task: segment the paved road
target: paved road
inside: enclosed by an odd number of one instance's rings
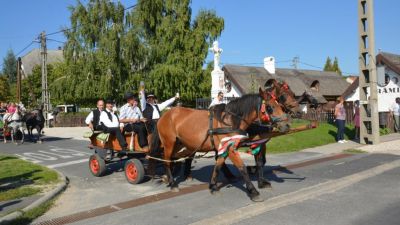
[[[400,199],[399,167],[395,166],[377,175],[373,173],[354,183],[349,183],[344,178],[364,172],[381,165],[389,164],[396,161],[400,156],[388,154],[360,154],[340,159],[310,165],[276,174],[271,173],[267,175],[273,184],[273,189],[261,190],[265,202],[255,204],[251,202],[244,192],[243,183],[239,182],[223,187],[220,194],[214,196],[210,195],[203,183],[208,182],[211,171],[213,159],[199,159],[194,165],[194,174],[195,180],[191,182],[182,182],[180,186],[185,193],[185,188],[195,188],[184,195],[178,196],[160,201],[161,196],[168,191],[164,184],[147,181],[139,185],[128,184],[121,169],[123,162],[112,165],[106,176],[100,178],[94,177],[89,173],[87,160],[91,153],[87,146],[88,142],[64,138],[49,138],[42,144],[26,143],[22,145],[0,144],[0,152],[4,153],[15,154],[20,157],[59,170],[69,177],[70,183],[68,188],[56,202],[56,206],[35,222],[39,222],[105,206],[126,205],[133,204],[126,201],[136,200],[141,201],[147,196],[153,199],[152,203],[143,202],[134,207],[130,206],[124,208],[114,207],[114,212],[83,220],[77,220],[76,224],[171,224],[208,223],[207,219],[224,222],[218,216],[229,217],[228,213],[237,210],[246,212],[251,211],[258,212],[250,217],[246,217],[245,213],[236,221],[240,224],[277,224],[396,224]],[[277,155],[269,157],[269,165],[290,164],[297,161],[314,159],[323,156],[315,152],[300,152],[289,155]],[[317,185],[332,181],[345,184],[342,188],[329,192],[330,183],[326,184],[328,189],[315,196],[316,191],[320,189]],[[280,199],[297,199],[301,195],[304,199],[292,202]],[[246,162],[252,163],[252,159],[248,156]],[[249,206],[258,206],[254,209],[248,209]],[[275,208],[266,210],[266,206]],[[285,197],[290,194],[294,196]],[[310,193],[305,192],[310,189]]]

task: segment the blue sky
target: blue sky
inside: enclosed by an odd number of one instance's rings
[[[333,1],[319,0],[246,0],[192,0],[193,15],[200,9],[212,9],[225,19],[225,28],[219,40],[220,47],[224,49],[221,58],[222,63],[262,66],[262,61],[265,56],[272,56],[276,58],[278,68],[291,68],[291,59],[297,55],[300,59],[299,69],[316,69],[323,66],[327,56],[338,57],[342,71],[353,74],[358,74],[358,51],[357,0],[337,0]],[[11,1],[1,0],[0,15],[0,69],[4,57],[8,49],[13,49],[17,53],[29,44],[43,29],[48,33],[57,31],[61,28],[69,26],[69,13],[67,6],[76,4],[76,0],[15,0]],[[375,31],[376,51],[380,50],[400,54],[400,20],[398,16],[400,11],[400,0],[375,0]],[[54,41],[48,41],[48,48],[56,48],[62,44]],[[59,34],[48,37],[58,41],[65,41],[64,36]],[[132,6],[136,1],[121,0],[125,6]],[[33,48],[37,48],[39,44],[35,43],[19,55],[24,54]],[[211,53],[206,61],[212,60]]]

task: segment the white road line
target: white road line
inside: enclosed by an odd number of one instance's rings
[[[229,224],[238,223],[243,220],[265,213],[272,210],[291,205],[307,200],[318,197],[322,195],[332,193],[339,190],[361,181],[378,175],[394,168],[400,167],[400,160],[396,160],[364,171],[341,178],[335,180],[331,180],[320,184],[305,188],[269,199],[261,203],[256,203],[233,210],[208,218],[192,223],[197,225],[220,224]]]
[[[51,165],[47,165],[48,168],[55,168],[67,166],[81,163],[86,162],[88,162],[89,159],[82,159],[80,160],[70,161],[68,162],[56,164]]]

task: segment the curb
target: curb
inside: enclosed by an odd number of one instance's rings
[[[62,181],[58,186],[51,191],[47,192],[45,195],[26,207],[22,209],[9,214],[0,218],[0,224],[6,224],[10,222],[11,222],[25,213],[52,199],[62,192],[67,186],[69,182],[69,179],[62,173],[56,170],[53,170],[57,172],[60,177]]]

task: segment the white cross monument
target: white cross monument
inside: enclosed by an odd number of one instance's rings
[[[214,53],[214,68],[212,72],[211,73],[212,78],[211,97],[213,100],[216,96],[217,98],[218,92],[220,92],[221,91],[225,93],[226,92],[225,87],[225,83],[224,72],[221,70],[220,65],[220,58],[221,54],[223,51],[223,49],[219,48],[218,41],[214,41],[213,43],[213,47],[209,49],[210,51]]]

